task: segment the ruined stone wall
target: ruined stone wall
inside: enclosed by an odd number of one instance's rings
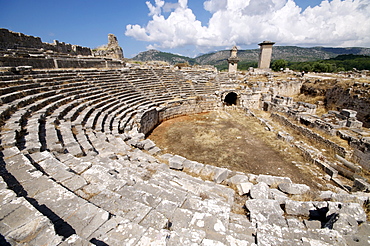
[[[55,68],[54,59],[48,59],[32,58],[12,57],[0,57],[0,67],[8,67],[27,66],[32,66],[33,68],[37,68],[44,69],[49,68],[47,69]]]
[[[124,62],[119,61],[115,60],[109,60],[101,58],[89,59],[85,58],[70,58],[66,59],[48,58],[32,58],[10,57],[0,57],[0,67],[9,67],[28,66],[32,66],[32,68],[42,69],[65,68],[118,68],[124,66]]]
[[[294,79],[290,81],[282,81],[277,83],[276,86],[273,87],[275,95],[276,94],[286,96],[292,96],[300,94],[300,91],[303,83],[302,81],[297,79]]]
[[[156,108],[152,109],[151,109],[138,116],[139,118],[139,132],[146,134],[148,133],[156,127],[159,123],[159,114]]]
[[[347,157],[352,153],[347,150],[341,146],[329,140],[324,138],[311,130],[302,126],[297,125],[291,122],[290,120],[283,116],[278,114],[272,113],[271,115],[272,119],[296,131],[297,131],[303,135],[325,146],[330,149],[334,150],[336,154],[337,154],[343,157]]]
[[[197,99],[191,99],[171,102],[166,105],[168,106],[152,109],[150,109],[142,114],[138,115],[139,128],[139,132],[146,134],[152,130],[161,122],[166,120],[184,115],[195,114],[199,113],[208,112],[214,110],[218,107],[217,105],[217,101],[212,98],[208,98],[201,101],[197,101]]]
[[[69,54],[86,56],[91,55],[91,49],[87,47],[78,46],[64,43],[65,42],[60,42],[56,40],[52,44],[48,43],[43,43],[39,37],[35,37],[27,35],[20,33],[10,31],[6,29],[0,28],[0,49],[5,50],[9,49],[26,48],[42,49],[47,50],[51,50],[55,52]]]
[[[261,107],[261,93],[255,93],[252,92],[248,93],[241,93],[240,96],[240,105],[245,108],[254,109],[260,109]]]

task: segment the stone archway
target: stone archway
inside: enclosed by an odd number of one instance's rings
[[[237,105],[238,101],[238,96],[235,92],[231,92],[227,94],[224,100],[225,105],[229,106],[233,105]]]

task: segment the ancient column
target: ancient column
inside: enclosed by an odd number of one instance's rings
[[[276,43],[269,41],[263,41],[262,43],[258,44],[260,47],[260,54],[259,58],[258,67],[260,69],[269,69],[270,67],[271,58],[272,54],[272,46]]]
[[[237,48],[238,47],[234,46],[231,51],[230,54],[230,58],[228,58],[228,62],[229,66],[228,67],[228,71],[229,73],[234,72],[238,71],[237,70],[237,64],[239,60],[239,58],[237,56]]]

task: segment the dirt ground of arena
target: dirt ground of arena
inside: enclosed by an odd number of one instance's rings
[[[256,118],[247,115],[242,111],[231,110],[229,111],[214,111],[207,113],[184,116],[179,117],[162,122],[159,126],[155,128],[149,136],[162,150],[165,153],[177,154],[197,162],[228,168],[234,171],[240,171],[245,173],[262,174],[290,177],[294,183],[303,183],[308,185],[312,188],[322,187],[323,179],[318,177],[315,173],[322,172],[315,165],[307,163],[296,149],[292,147],[288,143],[277,139],[276,133],[266,131]]]

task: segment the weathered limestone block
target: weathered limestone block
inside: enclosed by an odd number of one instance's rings
[[[45,245],[58,245],[61,241],[61,237],[57,236],[53,226],[49,219],[43,215],[32,206],[22,197],[16,197],[16,194],[10,190],[0,190],[0,197],[2,202],[0,212],[0,218],[1,222],[0,227],[0,232],[11,245],[18,245],[22,244],[27,245],[36,245],[40,244]]]
[[[65,241],[58,245],[59,246],[91,246],[92,244],[87,240],[75,234],[73,234],[65,240]]]
[[[230,186],[235,186],[241,183],[249,182],[249,180],[248,176],[247,176],[243,174],[237,174],[231,177],[227,180],[227,184]]]
[[[243,245],[248,245],[251,243],[255,242],[256,227],[246,218],[246,215],[236,214],[230,213],[230,216],[227,233],[237,239],[244,240],[242,241],[247,241],[250,243],[243,242],[246,244],[240,244]]]
[[[87,201],[79,197],[75,194],[62,187],[54,187],[36,195],[34,197],[40,204],[44,204],[52,210],[56,214],[61,218],[67,217],[71,215],[81,206],[87,203]]]
[[[113,191],[118,190],[122,187],[128,183],[124,180],[121,180],[117,179],[114,175],[110,174],[108,169],[104,168],[103,166],[95,165],[89,169],[84,172],[81,176],[88,182],[94,184],[99,184],[100,186],[104,186],[109,189]]]
[[[250,212],[250,216],[252,223],[272,224],[277,225],[283,226],[287,226],[286,222],[283,216],[284,212],[281,208],[279,203],[277,201],[269,199],[252,199],[246,201],[245,205],[249,212]]]
[[[222,168],[210,165],[205,165],[203,169],[201,171],[201,176],[208,178],[212,180],[217,183],[220,183],[226,179],[230,171],[228,169],[224,168]]]
[[[357,203],[363,205],[369,200],[369,195],[368,197],[367,193],[356,192],[356,193],[349,194],[347,193],[333,193],[331,196],[331,201],[336,202],[348,203],[351,202]]]
[[[270,191],[268,186],[267,184],[263,182],[259,182],[258,184],[252,186],[250,190],[250,194],[251,198],[256,199],[268,199]]]
[[[220,183],[227,179],[228,175],[230,171],[228,169],[224,168],[220,168],[216,167],[214,172],[213,181],[216,183]]]
[[[286,200],[288,200],[289,199],[287,195],[286,194],[282,192],[277,189],[270,189],[269,197],[267,198],[275,200],[279,202],[279,204],[285,204]]]
[[[299,218],[293,217],[287,217],[287,222],[288,226],[290,229],[294,229],[305,230],[306,228],[306,227],[303,222],[298,219]]]
[[[236,234],[232,235],[227,235],[226,238],[226,245],[243,245],[247,246],[250,245],[254,245],[255,239],[253,236],[241,236],[244,234]],[[238,237],[242,237],[243,238],[238,238]]]
[[[138,225],[137,223],[133,223],[127,220],[120,221],[113,218],[110,220],[100,228],[91,236],[98,240],[103,242],[108,245],[123,245],[132,246],[137,245],[138,242],[144,234],[147,229],[142,226]]]
[[[129,197],[129,198],[134,200],[151,207],[157,207],[158,205],[161,201],[161,197],[157,196],[156,195],[156,191],[152,191],[148,189],[151,189],[149,188],[145,190],[140,189],[141,187],[137,185],[133,186],[125,186],[116,192],[124,197]],[[150,186],[145,186],[148,187]]]
[[[184,168],[184,163],[186,159],[186,158],[176,155],[168,159],[169,163],[169,167],[172,169],[181,170]]]
[[[352,216],[348,214],[339,214],[335,219],[335,221],[332,227],[332,229],[336,230],[341,234],[343,235],[354,234],[358,232],[358,224],[355,218]]]
[[[204,213],[208,213],[213,215],[223,220],[224,221],[228,221],[229,217],[229,214],[231,210],[231,206],[225,202],[213,199],[205,199],[203,200],[197,197],[191,197],[186,200],[182,206],[182,208],[183,208]]]
[[[68,223],[72,225],[75,230],[77,234],[85,238],[87,238],[94,232],[104,223],[108,220],[109,216],[108,212],[90,203],[87,203],[77,209],[74,213],[64,218]]]
[[[205,237],[206,235],[205,231],[185,228],[181,228],[181,229],[175,231],[171,231],[171,234],[169,239],[168,240],[166,245],[170,246],[187,245],[200,245],[202,241]]]
[[[170,220],[172,224],[171,229],[172,230],[177,231],[182,229],[183,228],[188,228],[191,221],[193,217],[194,213],[193,211],[188,209],[182,208],[176,208],[173,214],[173,216]]]
[[[305,220],[303,221],[305,225],[307,228],[308,229],[320,229],[321,227],[321,221],[315,220]]]
[[[164,229],[169,224],[169,220],[161,213],[154,209],[150,211],[139,224],[140,225],[146,227],[150,227],[155,229],[158,230]]]
[[[326,243],[320,240],[310,238],[302,237],[302,245],[305,246],[312,246],[316,245],[319,246],[317,245],[324,246],[330,246],[333,244]]]
[[[348,234],[344,236],[346,240],[348,245],[365,245],[369,244],[369,239],[370,223],[368,222],[364,222],[366,223],[362,223],[359,227],[358,225],[358,229],[357,233],[353,234]]]
[[[149,148],[149,153],[152,155],[159,155],[157,154],[161,153],[161,149],[160,148],[156,146],[157,147],[154,147],[150,149]]]
[[[0,190],[6,189],[7,188],[7,184],[6,183],[0,175]]]
[[[139,223],[149,212],[152,208],[134,200],[128,197],[124,197],[114,192],[105,189],[98,194],[89,199],[90,201],[103,209],[113,214],[120,216],[133,222]]]
[[[9,158],[18,154],[20,154],[20,152],[18,148],[16,147],[12,147],[8,148],[4,148],[6,149],[2,150],[3,156],[4,154],[4,159],[5,159]]]
[[[217,241],[221,235],[225,235],[227,229],[227,225],[228,221],[225,221],[212,214],[195,212],[193,217],[189,224],[190,228],[198,230],[204,230],[206,233],[206,237],[212,239],[216,239]]]
[[[291,179],[287,177],[283,177],[267,175],[258,175],[257,180],[257,182],[263,182],[270,186],[273,185],[278,185],[282,183],[287,183],[291,184],[292,183]]]
[[[284,232],[283,227],[275,225],[267,224],[259,224],[258,228],[257,229],[257,245],[275,245],[279,246],[288,245],[301,245],[300,240],[287,236],[284,235]],[[296,230],[297,234],[301,232],[300,230]]]
[[[72,177],[74,174],[73,173],[68,171],[66,166],[62,163],[55,159],[46,159],[38,163],[48,175],[49,175],[59,182],[62,182],[68,179],[72,178]]]
[[[64,186],[73,191],[75,191],[87,185],[87,182],[81,176],[77,175],[73,175],[72,177],[68,179],[61,182]]]
[[[316,209],[316,207],[311,203],[313,202],[298,202],[300,201],[287,200],[285,204],[285,210],[288,215],[299,216],[308,216],[310,215],[310,211],[315,211]]]
[[[357,177],[354,181],[352,190],[353,192],[358,191],[370,192],[370,184],[364,180],[362,179],[357,179]]]
[[[238,194],[242,196],[243,195],[248,194],[253,185],[252,183],[248,182],[242,182],[244,183],[240,183],[236,185],[238,192]]]
[[[69,165],[67,166],[75,172],[75,173],[80,174],[89,169],[92,165],[92,163],[91,162],[83,161],[82,159],[78,158],[76,158],[70,154],[65,154],[74,157],[65,161],[62,162],[67,165]],[[60,156],[57,157],[60,158]]]
[[[184,166],[184,171],[187,172],[197,175],[200,175],[201,172],[204,167],[204,164],[194,161],[187,160],[183,162]]]
[[[328,206],[329,210],[328,209],[327,215],[330,216],[333,214],[346,214],[350,215],[359,223],[365,222],[366,220],[366,214],[363,208],[360,204],[356,203],[348,203],[332,202],[328,202]]]
[[[59,244],[61,241],[61,237],[56,235],[53,229],[54,229],[52,225],[49,220],[45,217],[38,217],[29,222],[30,223],[25,224],[6,235],[6,240],[12,245],[50,245],[50,246]]]
[[[355,119],[348,119],[346,123],[346,126],[350,128],[361,128],[363,126],[363,122],[359,121]]]
[[[309,191],[310,189],[310,187],[306,185],[302,184],[283,183],[282,183],[278,185],[279,190],[280,190],[286,193],[294,195],[301,195]]]

